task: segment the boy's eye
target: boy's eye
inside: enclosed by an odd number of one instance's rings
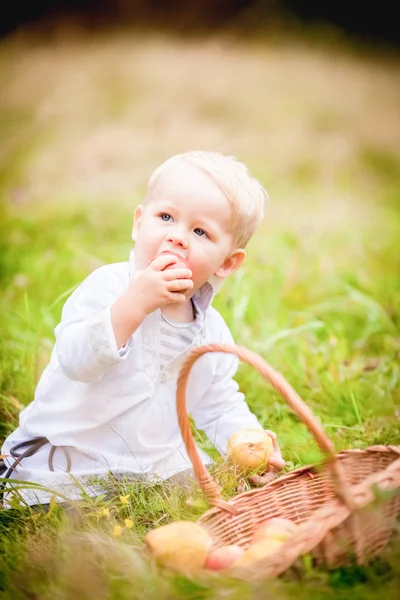
[[[196,233],[196,235],[201,236],[205,236],[207,235],[205,231],[203,229],[197,228],[195,230],[194,228],[194,233]]]
[[[169,221],[172,217],[168,214],[166,213],[162,213],[161,215],[161,219],[165,221]]]

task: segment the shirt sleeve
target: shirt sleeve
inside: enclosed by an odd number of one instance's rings
[[[215,374],[209,388],[202,398],[194,408],[192,415],[197,428],[204,430],[211,441],[222,455],[226,453],[229,438],[235,433],[242,429],[249,428],[263,429],[256,416],[251,412],[237,383],[233,378],[237,370],[238,364],[238,358],[232,354],[216,354],[218,362]],[[221,343],[235,345],[227,326]]]
[[[60,324],[55,329],[56,341],[55,350],[62,369],[69,378],[77,381],[90,382],[99,380],[105,371],[119,362],[126,359],[132,349],[129,343],[121,349],[117,348],[116,342],[111,320],[111,307],[116,300],[124,291],[124,279],[122,273],[118,273],[112,269],[113,265],[108,265],[93,272],[74,292],[64,305]]]

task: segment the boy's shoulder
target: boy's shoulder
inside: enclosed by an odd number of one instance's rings
[[[130,272],[130,266],[128,261],[122,262],[107,264],[101,266],[95,269],[87,276],[86,280],[90,282],[90,280],[99,282],[111,279],[119,279],[125,281],[129,280]]]
[[[96,296],[108,297],[120,294],[129,285],[130,271],[130,266],[128,262],[118,262],[120,263],[105,264],[95,269],[82,280],[77,286],[72,294],[71,298],[82,298]]]
[[[221,314],[214,306],[210,305],[207,311],[207,318],[208,326],[210,330],[211,336],[215,342],[226,343],[230,344],[234,343],[232,335],[230,330],[225,320]]]

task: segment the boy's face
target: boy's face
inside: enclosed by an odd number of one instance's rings
[[[139,269],[144,268],[159,255],[164,253],[176,255],[179,260],[173,267],[188,267],[192,272],[193,288],[189,295],[193,295],[213,274],[223,279],[238,268],[245,255],[245,251],[241,249],[233,249],[233,233],[232,228],[233,207],[217,184],[206,174],[191,165],[186,164],[184,168],[176,166],[169,168],[161,174],[147,198],[146,205],[137,207],[135,214],[133,237],[136,241],[135,250],[136,262]]]

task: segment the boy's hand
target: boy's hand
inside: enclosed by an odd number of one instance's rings
[[[273,443],[273,453],[269,461],[269,468],[266,472],[261,475],[254,474],[248,477],[248,480],[253,484],[257,486],[262,486],[268,483],[277,477],[279,473],[285,466],[285,462],[282,457],[277,438],[276,434],[270,430],[266,430],[266,432],[271,439]]]
[[[114,303],[111,308],[111,319],[117,348],[122,348],[131,336],[141,324],[147,315],[157,309],[172,303],[182,303],[186,301],[185,293],[193,287],[192,274],[189,268],[174,268],[166,269],[167,266],[173,266],[178,260],[177,256],[169,254],[162,254],[152,261],[147,267],[136,272],[127,290]]]
[[[140,306],[144,314],[148,314],[171,303],[184,303],[186,299],[184,294],[193,287],[193,281],[191,280],[192,272],[187,268],[173,268],[173,266],[178,260],[177,256],[170,254],[162,254],[156,258],[144,269],[139,270],[134,276],[127,292],[132,295],[135,306]],[[165,268],[172,265],[172,268],[167,269]]]

